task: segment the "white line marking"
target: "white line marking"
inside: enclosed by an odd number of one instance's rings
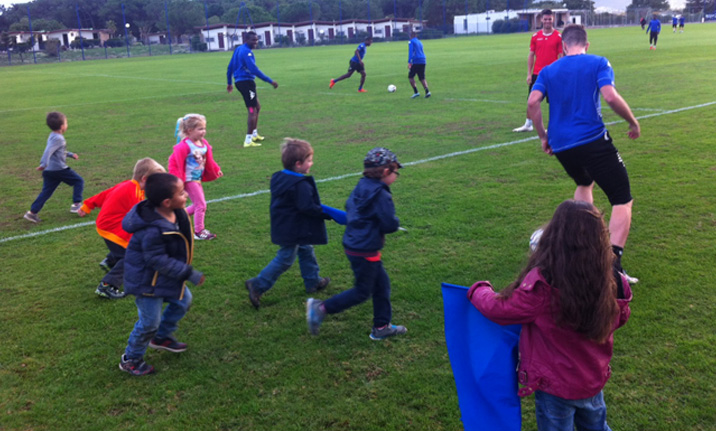
[[[527,138],[460,151],[418,160],[410,162],[402,163],[405,166],[412,166],[443,159],[450,158],[482,151],[509,146],[530,141],[537,140],[538,136],[532,136]],[[76,224],[10,237],[0,238],[0,244],[10,241],[31,238],[61,231],[93,225],[95,222],[84,222]],[[716,101],[713,101],[697,105],[665,111],[647,115],[636,117],[639,120],[687,111],[716,105]],[[213,203],[256,196],[258,195],[270,193],[270,190],[258,190],[258,191],[220,198],[209,200],[206,203]],[[361,175],[363,173],[357,172],[316,180],[317,183],[330,182]],[[605,123],[605,125],[612,125],[624,122],[624,119]]]
[[[664,109],[650,108],[633,108],[632,106],[631,110],[634,111],[649,111],[658,112],[662,112],[666,111]]]

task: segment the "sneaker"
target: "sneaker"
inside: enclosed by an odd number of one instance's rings
[[[252,136],[252,140],[253,142],[257,142],[264,141],[265,137],[257,134]]]
[[[211,240],[215,238],[217,236],[206,229],[204,229],[199,232],[195,232],[194,235],[194,239],[197,240]]]
[[[411,95],[411,99],[417,98],[421,95],[418,93],[413,93],[415,94]]]
[[[130,359],[125,356],[127,355],[122,355],[119,365],[119,369],[128,373],[135,376],[141,376],[151,374],[155,372],[155,368],[146,363],[142,358],[136,359]]]
[[[263,144],[254,141],[252,140],[253,141],[248,141],[243,143],[244,148],[253,147],[259,147]]]
[[[407,328],[403,326],[389,324],[381,329],[373,328],[370,334],[370,338],[373,340],[382,340],[388,337],[403,334],[407,332]]]
[[[333,79],[332,78],[329,84],[329,89],[332,89],[335,84],[335,80]]]
[[[79,212],[83,205],[82,202],[78,202],[80,203],[74,203],[71,205],[70,212],[75,214]]]
[[[319,300],[312,298],[307,299],[306,312],[306,316],[309,332],[313,335],[318,335],[320,326],[326,315],[325,311],[322,311],[320,307],[323,302]]]
[[[431,92],[428,91],[425,96],[425,98],[427,98],[431,97]]]
[[[518,128],[513,129],[513,132],[529,132],[533,131],[533,127],[534,126],[525,124],[525,125],[522,126]]]
[[[248,292],[249,301],[253,306],[257,311],[260,306],[260,299],[261,293],[257,292],[253,285],[253,279],[245,280],[245,286]]]
[[[368,91],[364,89],[359,89],[358,92],[361,93],[365,93]]]
[[[321,277],[318,282],[313,288],[309,289],[306,290],[306,293],[314,293],[323,290],[327,287],[331,280],[329,277]]]
[[[41,220],[37,214],[33,214],[32,212],[28,211],[24,214],[23,218],[34,223],[39,223]]]
[[[154,349],[161,350],[165,350],[174,353],[179,353],[183,352],[187,350],[187,344],[178,341],[173,338],[170,337],[166,338],[155,338],[150,341],[149,346]]]
[[[119,299],[123,298],[127,295],[118,289],[118,288],[112,285],[108,284],[104,282],[100,282],[94,293],[103,298],[112,299]]]
[[[110,264],[110,262],[108,258],[106,256],[99,264],[100,267],[106,272],[108,272],[113,268],[114,264]]]

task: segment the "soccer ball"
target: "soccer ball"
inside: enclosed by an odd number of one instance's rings
[[[388,92],[392,93],[396,91],[397,89],[397,87],[396,86],[391,84],[387,88]]]
[[[530,250],[534,252],[537,248],[539,242],[543,233],[543,228],[539,228],[533,232],[530,238],[529,242]]]

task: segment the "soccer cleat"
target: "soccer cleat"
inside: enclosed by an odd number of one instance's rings
[[[33,214],[32,212],[28,211],[24,214],[23,218],[34,223],[39,223],[41,220],[37,214]]]
[[[256,134],[257,135],[252,135],[252,141],[255,142],[259,142],[264,140],[266,138],[260,135]]]
[[[371,332],[369,337],[373,340],[382,340],[388,337],[406,333],[407,332],[407,328],[403,326],[389,324],[384,327],[380,329],[374,327]]]
[[[332,89],[335,84],[336,83],[334,79],[331,79],[330,83],[329,84],[329,89]]]
[[[525,124],[525,125],[522,126],[518,128],[513,129],[513,132],[529,132],[533,131],[533,127],[534,126]]]
[[[82,202],[78,202],[80,203],[74,203],[71,205],[70,212],[75,214],[79,212],[79,211],[82,207]]]
[[[247,141],[243,143],[244,148],[253,147],[259,147],[263,144],[253,141]]]
[[[117,287],[111,285],[104,282],[100,282],[94,293],[103,298],[112,299],[120,299],[125,297],[126,295],[125,293],[120,291]]]
[[[421,95],[418,93],[413,93],[415,94],[411,95],[411,99],[417,98]]]
[[[260,299],[261,293],[257,292],[253,285],[253,279],[245,280],[245,286],[248,292],[249,301],[253,306],[257,311],[260,306]]]
[[[216,236],[216,235],[212,233],[208,230],[207,229],[203,229],[199,232],[195,232],[194,235],[194,239],[197,240],[211,240],[217,237]]]
[[[359,89],[358,92],[361,93],[365,93],[368,91],[364,89]]]
[[[329,277],[321,277],[318,282],[314,287],[310,289],[306,289],[306,293],[314,293],[323,290],[327,287],[331,280]]]
[[[155,372],[154,368],[150,365],[145,362],[142,358],[136,359],[130,359],[125,356],[127,355],[122,355],[119,365],[119,369],[128,373],[135,376],[141,376],[151,374]]]
[[[431,92],[428,91],[425,96],[425,98],[427,98],[431,97]]]
[[[320,305],[324,302],[313,298],[308,298],[306,308],[306,313],[307,323],[309,331],[312,335],[318,335],[320,326],[326,315],[325,311],[321,311]]]
[[[179,353],[183,352],[187,350],[187,344],[185,343],[179,342],[175,339],[171,337],[165,338],[155,338],[150,341],[149,346],[150,347],[157,350],[163,350],[168,351],[174,353]]]

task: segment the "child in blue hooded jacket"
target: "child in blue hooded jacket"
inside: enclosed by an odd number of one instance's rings
[[[381,253],[385,240],[385,235],[397,231],[401,224],[396,216],[390,186],[398,177],[398,169],[402,167],[394,153],[385,148],[378,147],[369,151],[364,161],[364,175],[359,181],[346,203],[346,214],[347,222],[343,240],[344,249],[355,276],[354,287],[323,301],[309,298],[307,304],[307,321],[310,333],[316,336],[326,314],[339,313],[372,297],[374,314],[372,330],[370,334],[370,339],[377,340],[407,332],[405,327],[391,324],[390,280],[381,260]]]

